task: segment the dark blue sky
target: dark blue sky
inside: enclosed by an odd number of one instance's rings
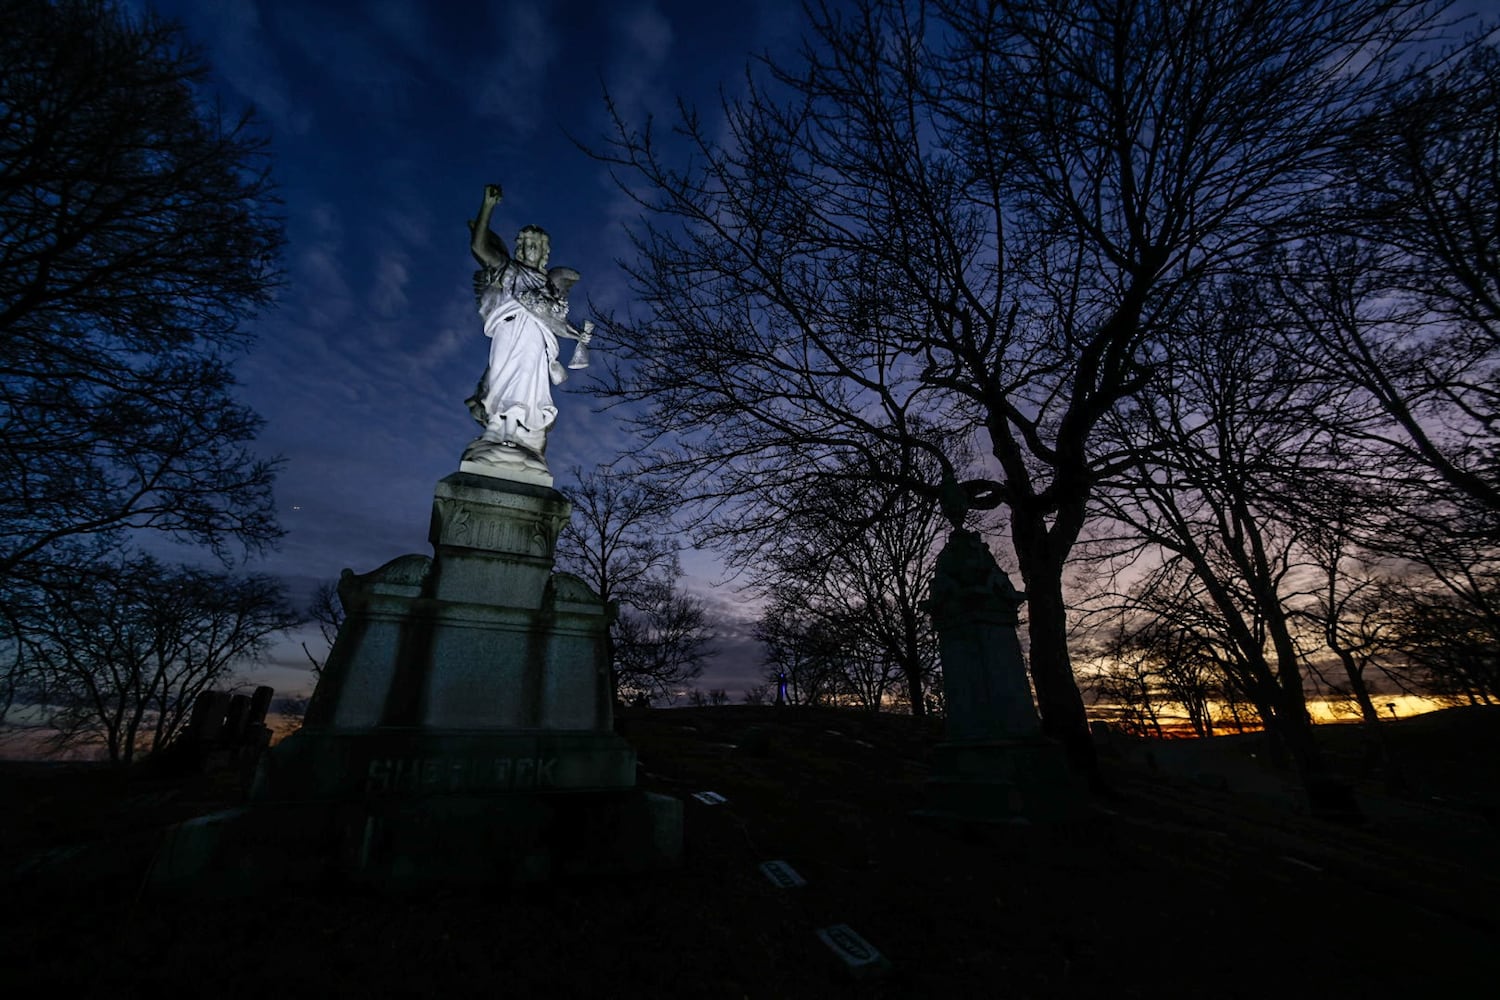
[[[790,0],[758,0],[728,4],[666,0],[608,3],[533,0],[340,2],[336,0],[159,0],[156,10],[181,22],[214,67],[213,86],[229,110],[251,103],[269,132],[287,226],[286,284],[277,307],[254,324],[257,346],[238,366],[245,399],[267,419],[259,449],[285,458],[276,496],[286,536],[279,551],[251,567],[287,578],[298,598],[346,566],[363,573],[402,553],[431,551],[426,538],[433,484],[457,468],[460,452],[477,430],[463,405],[486,359],[486,346],[472,300],[465,220],[475,215],[484,183],[498,180],[506,192],[494,226],[510,242],[519,226],[535,222],[552,234],[552,263],[574,266],[584,275],[573,294],[573,320],[586,319],[589,300],[603,310],[625,304],[629,294],[616,259],[629,252],[624,226],[636,211],[573,139],[597,145],[607,129],[603,90],[634,120],[653,114],[667,127],[679,96],[709,115],[716,113],[720,90],[737,91],[750,53],[793,47],[801,29],[800,7]],[[594,413],[575,376],[557,392],[560,414],[547,448],[561,487],[573,466],[591,467],[613,460],[633,444],[616,415]],[[283,692],[308,683],[303,655],[293,640],[279,645],[261,674]],[[743,648],[727,652],[699,683],[738,690],[755,664]],[[692,586],[715,604],[733,604],[734,594],[706,586],[717,572],[710,559],[689,558]]]

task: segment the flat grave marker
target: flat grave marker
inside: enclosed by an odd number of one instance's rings
[[[838,924],[817,929],[816,934],[832,952],[844,963],[851,975],[858,979],[871,978],[881,975],[890,969],[890,963],[882,953],[846,924]]]
[[[779,888],[787,889],[805,886],[806,882],[787,862],[779,860],[774,860],[761,863],[758,867],[771,883]]]

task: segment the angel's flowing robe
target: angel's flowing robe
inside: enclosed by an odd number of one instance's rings
[[[551,385],[560,368],[558,339],[551,326],[566,320],[567,303],[550,294],[544,273],[513,259],[502,268],[486,269],[486,282],[478,300],[478,310],[490,345],[488,367],[470,407],[485,426],[486,439],[520,444],[539,454],[544,451],[546,434],[558,414],[551,396]]]

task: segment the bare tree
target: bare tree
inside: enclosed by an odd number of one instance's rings
[[[278,537],[271,496],[274,466],[248,451],[262,421],[234,399],[229,358],[247,342],[238,324],[271,299],[283,237],[266,168],[266,147],[249,115],[228,119],[203,96],[206,69],[171,24],[148,12],[130,12],[104,0],[13,0],[0,6],[0,315],[0,642],[17,639],[17,615],[44,598],[35,588],[73,567],[113,554],[127,529],[155,531],[226,553],[232,542],[255,548]]]
[[[1208,738],[1214,734],[1213,702],[1222,695],[1224,683],[1220,655],[1202,635],[1175,620],[1169,607],[1164,614],[1146,610],[1139,598],[1146,596],[1140,592],[1117,621],[1113,633],[1089,652],[1093,666],[1086,678],[1086,687],[1093,691],[1096,703],[1106,701],[1117,709],[1123,727],[1138,734],[1165,735],[1161,723],[1168,705],[1181,706],[1196,736]]]
[[[1177,556],[1167,556],[1129,588],[1118,605],[1107,610],[1107,633],[1088,650],[1093,657],[1103,662],[1107,690],[1138,698],[1137,716],[1151,722],[1163,701],[1183,706],[1193,729],[1199,736],[1212,736],[1217,722],[1210,712],[1216,702],[1238,728],[1274,717],[1275,708],[1266,679],[1263,662],[1245,653],[1235,639],[1242,622],[1227,623],[1208,586],[1195,574],[1189,561]]]
[[[1325,238],[1307,243],[1282,276],[1286,300],[1304,320],[1300,340],[1309,355],[1323,360],[1329,382],[1351,387],[1367,407],[1358,421],[1343,413],[1344,432],[1430,469],[1434,492],[1446,501],[1461,500],[1472,509],[1464,527],[1500,540],[1500,248],[1493,229],[1500,214],[1500,122],[1488,111],[1500,101],[1500,44],[1490,40],[1432,68],[1375,112],[1354,137],[1355,146],[1327,201],[1327,211],[1343,222]]]
[[[321,636],[327,647],[331,649],[346,616],[339,598],[337,584],[326,580],[318,585],[305,610],[306,617],[317,625]],[[327,655],[326,649],[321,658],[314,657],[304,641],[301,646],[311,666],[315,679],[320,677]]]
[[[679,685],[702,675],[713,634],[707,623],[705,605],[701,600],[677,590],[675,577],[667,576],[641,587],[629,606],[622,607],[614,625],[613,661],[616,698],[628,701],[664,699],[670,703]]]
[[[845,691],[869,707],[879,708],[892,673],[901,680],[914,715],[924,714],[925,689],[938,671],[936,639],[925,604],[935,561],[948,527],[934,499],[898,486],[865,478],[858,467],[832,465],[809,471],[800,480],[770,494],[749,496],[735,516],[742,523],[719,540],[732,565],[749,576],[751,590],[765,597],[794,591],[804,616],[843,644]]]
[[[1402,47],[1428,23],[1426,8],[1399,0],[1211,0],[1186,6],[1168,2],[946,0],[916,7],[895,0],[863,0],[849,10],[814,7],[811,37],[795,65],[765,64],[744,98],[725,104],[723,126],[688,112],[678,127],[694,148],[686,171],[665,162],[650,134],[622,122],[602,155],[649,212],[632,275],[646,315],[613,324],[631,356],[604,393],[641,404],[645,430],[676,435],[660,462],[685,496],[713,502],[787,482],[828,461],[864,461],[868,476],[936,494],[939,484],[883,458],[927,452],[955,480],[964,478],[941,448],[912,430],[918,424],[984,432],[994,472],[964,484],[972,506],[1004,505],[1028,600],[1031,670],[1046,733],[1065,741],[1076,766],[1098,778],[1085,710],[1070,664],[1063,574],[1099,479],[1124,467],[1099,441],[1099,421],[1155,379],[1159,346],[1175,337],[1177,312],[1216,274],[1243,268],[1249,255],[1301,231],[1308,188],[1329,176],[1362,114],[1401,82]]]
[[[760,706],[768,703],[772,700],[770,684],[761,683],[745,688],[742,693],[742,702],[747,705]]]
[[[617,602],[620,609],[607,639],[615,698],[664,697],[677,685],[701,674],[711,634],[703,601],[680,590],[679,534],[671,518],[671,501],[644,476],[604,468],[591,472],[573,469],[578,486],[564,491],[573,506],[573,515],[561,534],[558,546],[558,567],[582,577],[606,603]]]
[[[1300,612],[1338,663],[1344,681],[1330,685],[1337,691],[1347,693],[1359,708],[1361,717],[1384,754],[1383,739],[1378,732],[1383,720],[1374,700],[1374,683],[1382,677],[1394,679],[1398,655],[1388,570],[1380,570],[1377,556],[1360,549],[1351,526],[1337,517],[1320,524],[1308,541],[1310,562],[1317,572],[1315,587]],[[1319,672],[1314,662],[1310,669]]]
[[[1383,602],[1394,624],[1394,643],[1407,661],[1409,682],[1420,689],[1477,703],[1500,701],[1500,548],[1477,535],[1445,531],[1414,535],[1401,574],[1386,582]]]
[[[268,301],[276,280],[282,226],[274,217],[263,144],[248,117],[226,121],[197,92],[206,72],[172,26],[151,14],[129,15],[100,0],[19,0],[5,5],[0,40],[0,218],[0,386],[0,481],[4,482],[0,572],[10,578],[72,538],[123,527],[156,529],[216,547],[231,539],[257,545],[278,536],[270,504],[271,467],[245,452],[260,420],[229,397],[234,383],[223,356],[245,342],[237,324]]]
[[[807,604],[794,590],[788,588],[776,596],[753,627],[754,636],[764,647],[768,681],[779,687],[784,681],[789,704],[815,706],[827,703],[839,688],[838,675],[840,670],[837,647],[819,621],[806,612]]]
[[[111,762],[128,764],[138,755],[162,748],[181,726],[198,693],[225,682],[236,666],[253,660],[273,635],[301,623],[287,603],[283,585],[266,576],[235,577],[188,567],[168,567],[148,556],[113,565],[97,565],[51,582],[40,617],[26,623],[24,642],[38,666],[35,697],[48,708],[57,746],[101,741]]]
[[[1282,352],[1271,334],[1277,323],[1252,282],[1233,281],[1180,315],[1184,336],[1165,359],[1172,379],[1141,394],[1135,407],[1111,416],[1106,424],[1135,458],[1135,467],[1099,494],[1100,507],[1139,534],[1149,557],[1164,553],[1171,572],[1189,571],[1214,610],[1222,642],[1234,646],[1242,690],[1256,703],[1265,724],[1281,740],[1304,777],[1320,773],[1321,761],[1306,705],[1304,644],[1300,640],[1299,610],[1315,521],[1308,515],[1341,472],[1336,445],[1306,413],[1328,402],[1325,388]],[[1183,585],[1168,572],[1157,585]]]
[[[1160,719],[1159,693],[1148,660],[1123,646],[1119,649],[1100,650],[1099,656],[1084,673],[1081,679],[1085,690],[1091,692],[1095,706],[1103,704],[1111,712],[1108,721],[1132,736],[1164,736]]]

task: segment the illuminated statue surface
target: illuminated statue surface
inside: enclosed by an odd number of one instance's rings
[[[488,363],[475,392],[465,403],[484,431],[465,448],[461,471],[548,485],[553,481],[544,458],[547,435],[558,414],[550,389],[567,377],[559,358],[559,338],[579,341],[569,368],[583,368],[588,362],[586,347],[594,325],[586,321],[581,332],[567,322],[569,291],[579,278],[578,271],[564,266],[546,269],[550,248],[547,233],[535,226],[525,226],[517,236],[513,255],[488,226],[493,211],[503,198],[499,184],[487,184],[478,216],[471,224],[471,251],[482,268],[475,273],[475,294],[484,332],[490,343]]]

